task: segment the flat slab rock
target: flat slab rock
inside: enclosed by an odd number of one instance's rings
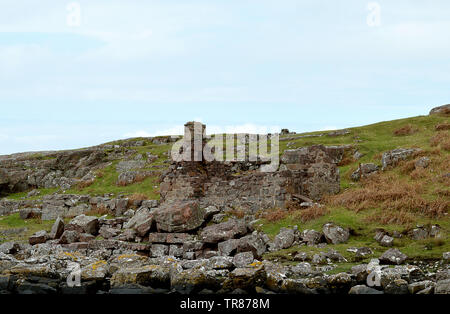
[[[163,205],[154,211],[153,216],[156,222],[157,228],[159,231],[168,232],[185,232],[194,230],[198,228],[203,224],[206,214],[204,209],[200,208],[198,201],[178,201],[176,202],[163,204]]]

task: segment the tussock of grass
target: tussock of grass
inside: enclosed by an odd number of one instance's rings
[[[393,134],[396,136],[404,136],[413,134],[417,132],[418,132],[418,128],[415,127],[409,124],[398,129],[394,130]]]
[[[446,122],[438,124],[435,126],[435,130],[437,131],[450,130],[450,123]]]
[[[380,207],[387,212],[383,215],[393,215],[395,219],[398,219],[398,214],[403,212],[418,213],[431,217],[442,217],[447,213],[450,202],[443,198],[438,198],[434,200],[430,200],[426,199],[421,195],[424,191],[423,183],[413,182],[409,183],[401,180],[393,174],[379,173],[361,181],[362,188],[348,190],[338,195],[332,196],[328,198],[329,204],[336,206],[344,206],[357,212],[368,209]]]

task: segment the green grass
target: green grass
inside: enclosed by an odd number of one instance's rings
[[[37,190],[41,191],[40,192],[40,194],[36,196],[31,197],[27,197],[27,194],[30,192],[23,192],[11,194],[8,195],[7,198],[13,200],[27,199],[28,200],[37,200],[42,198],[43,196],[55,193],[56,192],[60,189],[56,188],[42,188]]]
[[[7,216],[0,216],[0,243],[10,241],[25,241],[33,234],[38,231],[43,230],[50,231],[53,224],[55,220],[46,221],[36,218],[24,220],[20,218],[19,213],[15,213]],[[2,231],[14,229],[18,229],[21,228],[25,228],[27,229],[19,234],[2,234],[1,230]]]

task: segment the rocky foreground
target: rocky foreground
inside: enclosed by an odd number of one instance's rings
[[[430,140],[441,143],[438,149],[417,148],[409,142],[395,148],[377,150],[378,157],[362,159],[360,136],[344,129],[332,133],[283,137],[288,149],[294,141],[306,137],[349,137],[350,144],[325,146],[321,144],[283,150],[279,166],[275,171],[267,173],[259,171],[264,164],[261,160],[226,162],[175,162],[168,159],[168,151],[174,139],[167,137],[114,143],[83,150],[0,156],[0,195],[16,197],[0,199],[0,221],[19,219],[23,228],[6,227],[0,231],[0,241],[8,241],[0,245],[0,293],[13,294],[117,294],[121,293],[182,294],[214,293],[221,294],[450,294],[450,277],[447,222],[448,194],[443,188],[449,178],[447,144],[449,124],[445,122],[434,126],[437,133]],[[414,223],[402,226],[381,222],[374,228],[360,224],[352,229],[345,219],[336,220],[330,215],[308,229],[304,226],[301,230],[289,222],[278,226],[270,237],[262,231],[261,217],[266,213],[277,213],[277,209],[287,210],[293,206],[299,211],[327,209],[322,197],[341,193],[341,178],[350,179],[349,186],[399,167],[404,176],[437,188],[425,199],[407,200],[402,214]],[[413,254],[408,244],[421,243],[421,250],[428,251],[440,246],[439,254],[410,257],[403,253]],[[393,203],[404,199],[404,189],[391,191]],[[134,197],[143,191],[155,194],[159,200]],[[420,218],[418,212],[431,215],[436,220],[412,220],[410,216]],[[383,208],[378,212],[389,217],[391,209]],[[243,150],[249,144],[246,139],[236,147]],[[443,110],[448,114],[448,106],[434,110],[438,113]],[[431,205],[441,206],[434,212],[428,210]],[[45,222],[50,229],[38,231]],[[430,198],[440,201],[430,205]],[[371,207],[383,207],[377,203]]]
[[[0,292],[25,294],[120,293],[207,293],[268,294],[272,293],[313,294],[450,294],[450,269],[448,263],[450,253],[445,253],[441,261],[430,263],[408,263],[408,257],[397,249],[390,248],[378,258],[372,259],[370,263],[352,266],[351,271],[329,275],[325,274],[334,268],[336,263],[346,259],[332,248],[333,244],[345,242],[351,236],[350,231],[332,223],[325,224],[322,231],[310,230],[298,231],[296,227],[289,229],[284,227],[272,241],[263,233],[254,230],[252,216],[215,223],[222,218],[215,207],[200,210],[191,201],[164,208],[148,208],[146,203],[130,217],[109,218],[79,215],[66,224],[58,217],[50,233],[41,230],[29,238],[29,245],[11,241],[0,245]],[[294,245],[310,245],[324,250],[310,257],[305,253],[299,253],[293,258],[300,263],[288,266],[262,259],[264,253],[288,248]],[[430,228],[415,228],[408,236],[435,236],[439,231],[437,225]],[[379,230],[375,240],[389,248],[395,235]],[[372,254],[370,247],[352,248],[356,259]]]

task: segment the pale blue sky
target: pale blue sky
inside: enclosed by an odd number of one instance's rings
[[[80,27],[67,26],[67,5],[72,1],[54,0],[0,0],[0,154],[24,151],[78,148],[126,137],[180,133],[184,122],[195,119],[206,123],[208,132],[228,131],[273,132],[285,127],[298,132],[348,127],[405,117],[426,114],[434,106],[450,103],[450,2],[446,0],[423,1],[413,0],[377,1],[381,9],[381,26],[371,28],[367,23],[369,1],[359,0],[326,1],[316,0],[169,0],[153,1],[79,0],[81,11]]]

